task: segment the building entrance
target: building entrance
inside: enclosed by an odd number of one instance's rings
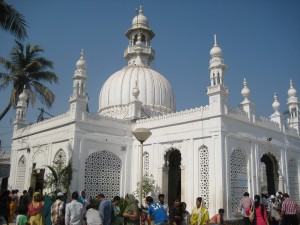
[[[279,176],[278,171],[278,164],[276,158],[270,153],[265,153],[261,158],[262,165],[261,166],[261,193],[272,194],[274,195],[278,189],[278,180]]]
[[[181,154],[179,150],[175,149],[171,149],[169,152],[168,157],[169,166],[168,179],[168,203],[170,207],[173,205],[172,200],[176,198],[179,198],[177,199],[181,200],[181,167],[180,169],[181,161]]]

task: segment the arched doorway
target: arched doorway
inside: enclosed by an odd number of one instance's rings
[[[179,150],[175,149],[172,148],[168,153],[167,155],[167,159],[169,168],[168,177],[168,203],[171,208],[172,204],[172,200],[176,198],[177,198],[181,201],[181,167],[180,169],[181,161],[181,154]]]
[[[265,153],[261,158],[261,162],[263,163],[261,167],[261,193],[274,194],[275,194],[278,188],[278,176],[279,178],[278,169],[278,164],[276,158],[270,153]]]

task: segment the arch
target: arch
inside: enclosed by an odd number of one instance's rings
[[[100,151],[90,154],[87,158],[85,162],[85,175],[84,188],[86,192],[87,196],[95,196],[100,193],[103,193],[107,198],[111,198],[115,196],[120,194],[120,186],[121,166],[121,162],[120,158],[116,155],[108,151],[104,150]]]
[[[143,165],[144,163],[143,167],[143,171],[144,175],[149,175],[150,165],[149,154],[148,152],[144,152],[143,155]]]
[[[209,207],[209,151],[207,146],[204,145],[199,148],[199,191],[200,196],[203,198],[203,199],[205,203],[206,207]]]
[[[19,160],[18,162],[17,173],[17,180],[16,189],[20,190],[24,190],[25,179],[26,169],[26,161],[27,161],[24,155],[22,155]]]
[[[288,175],[289,193],[290,197],[296,201],[297,201],[298,205],[300,202],[299,189],[299,185],[298,168],[298,164],[295,159],[290,159],[288,162]]]
[[[244,192],[248,191],[248,180],[247,157],[241,149],[235,149],[232,153],[230,157],[231,185],[231,197],[232,201],[231,206],[231,212],[235,212],[238,209],[239,205],[240,198],[242,197]]]
[[[269,152],[264,154],[263,154],[260,161],[265,164],[265,170],[264,172],[264,167],[261,167],[261,192],[264,193],[271,194],[275,194],[278,188],[279,173],[278,172],[278,163],[274,155]],[[265,176],[265,180],[264,178]]]
[[[169,168],[168,175],[168,204],[172,206],[172,200],[176,198],[180,200],[181,200],[181,154],[179,150],[174,148],[172,148],[166,153],[165,158],[166,162]]]
[[[67,165],[67,159],[66,154],[64,150],[60,148],[56,153],[54,157],[53,162],[60,163],[64,166]]]

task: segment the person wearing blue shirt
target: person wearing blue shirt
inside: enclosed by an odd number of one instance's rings
[[[105,198],[104,194],[98,194],[97,197],[98,201],[100,202],[99,209],[100,216],[103,223],[103,225],[111,225],[114,219],[114,209],[111,201]]]
[[[153,203],[153,199],[151,196],[147,196],[146,198],[146,202],[148,205],[147,218],[149,222],[150,220],[150,215],[153,215],[154,219],[155,225],[166,225],[168,222],[168,220],[165,209],[164,208],[160,203],[154,202]]]

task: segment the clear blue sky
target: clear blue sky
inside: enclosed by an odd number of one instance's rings
[[[28,32],[29,36],[25,43],[41,45],[45,50],[44,56],[53,61],[60,81],[59,86],[50,86],[56,95],[56,101],[51,109],[43,108],[52,115],[58,115],[66,112],[69,108],[68,100],[72,92],[72,78],[75,68],[75,63],[79,59],[81,49],[84,48],[88,69],[88,91],[90,99],[89,103],[90,111],[95,113],[98,109],[98,98],[101,87],[107,78],[116,71],[124,67],[127,63],[123,58],[123,51],[128,46],[128,41],[124,34],[131,25],[131,21],[135,15],[135,9],[143,5],[144,13],[156,35],[152,42],[152,46],[156,53],[156,60],[151,64],[153,68],[165,76],[171,84],[176,98],[177,111],[193,108],[208,104],[208,98],[206,94],[206,88],[209,84],[209,52],[213,44],[213,34],[217,33],[217,41],[223,52],[224,61],[228,66],[228,70],[225,74],[225,81],[229,91],[229,106],[237,106],[243,99],[240,93],[243,86],[243,77],[247,79],[250,92],[250,100],[255,103],[258,115],[268,116],[273,113],[272,104],[274,91],[278,94],[281,112],[286,111],[287,92],[289,88],[289,79],[292,79],[300,97],[300,1],[296,0],[285,1],[255,0],[250,1],[242,0],[205,0],[201,1],[191,0],[182,1],[160,0],[143,1],[123,0],[84,0],[21,1],[5,0],[24,15],[29,24]],[[14,120],[14,113],[12,109],[0,123],[0,137],[4,150],[9,150],[11,134],[2,134],[13,130],[10,122]],[[14,39],[12,35],[0,31],[0,56],[7,57],[14,44]],[[39,112],[37,108],[42,106],[38,104],[28,110],[27,122],[36,122]],[[0,92],[0,112],[7,105],[9,89]]]

